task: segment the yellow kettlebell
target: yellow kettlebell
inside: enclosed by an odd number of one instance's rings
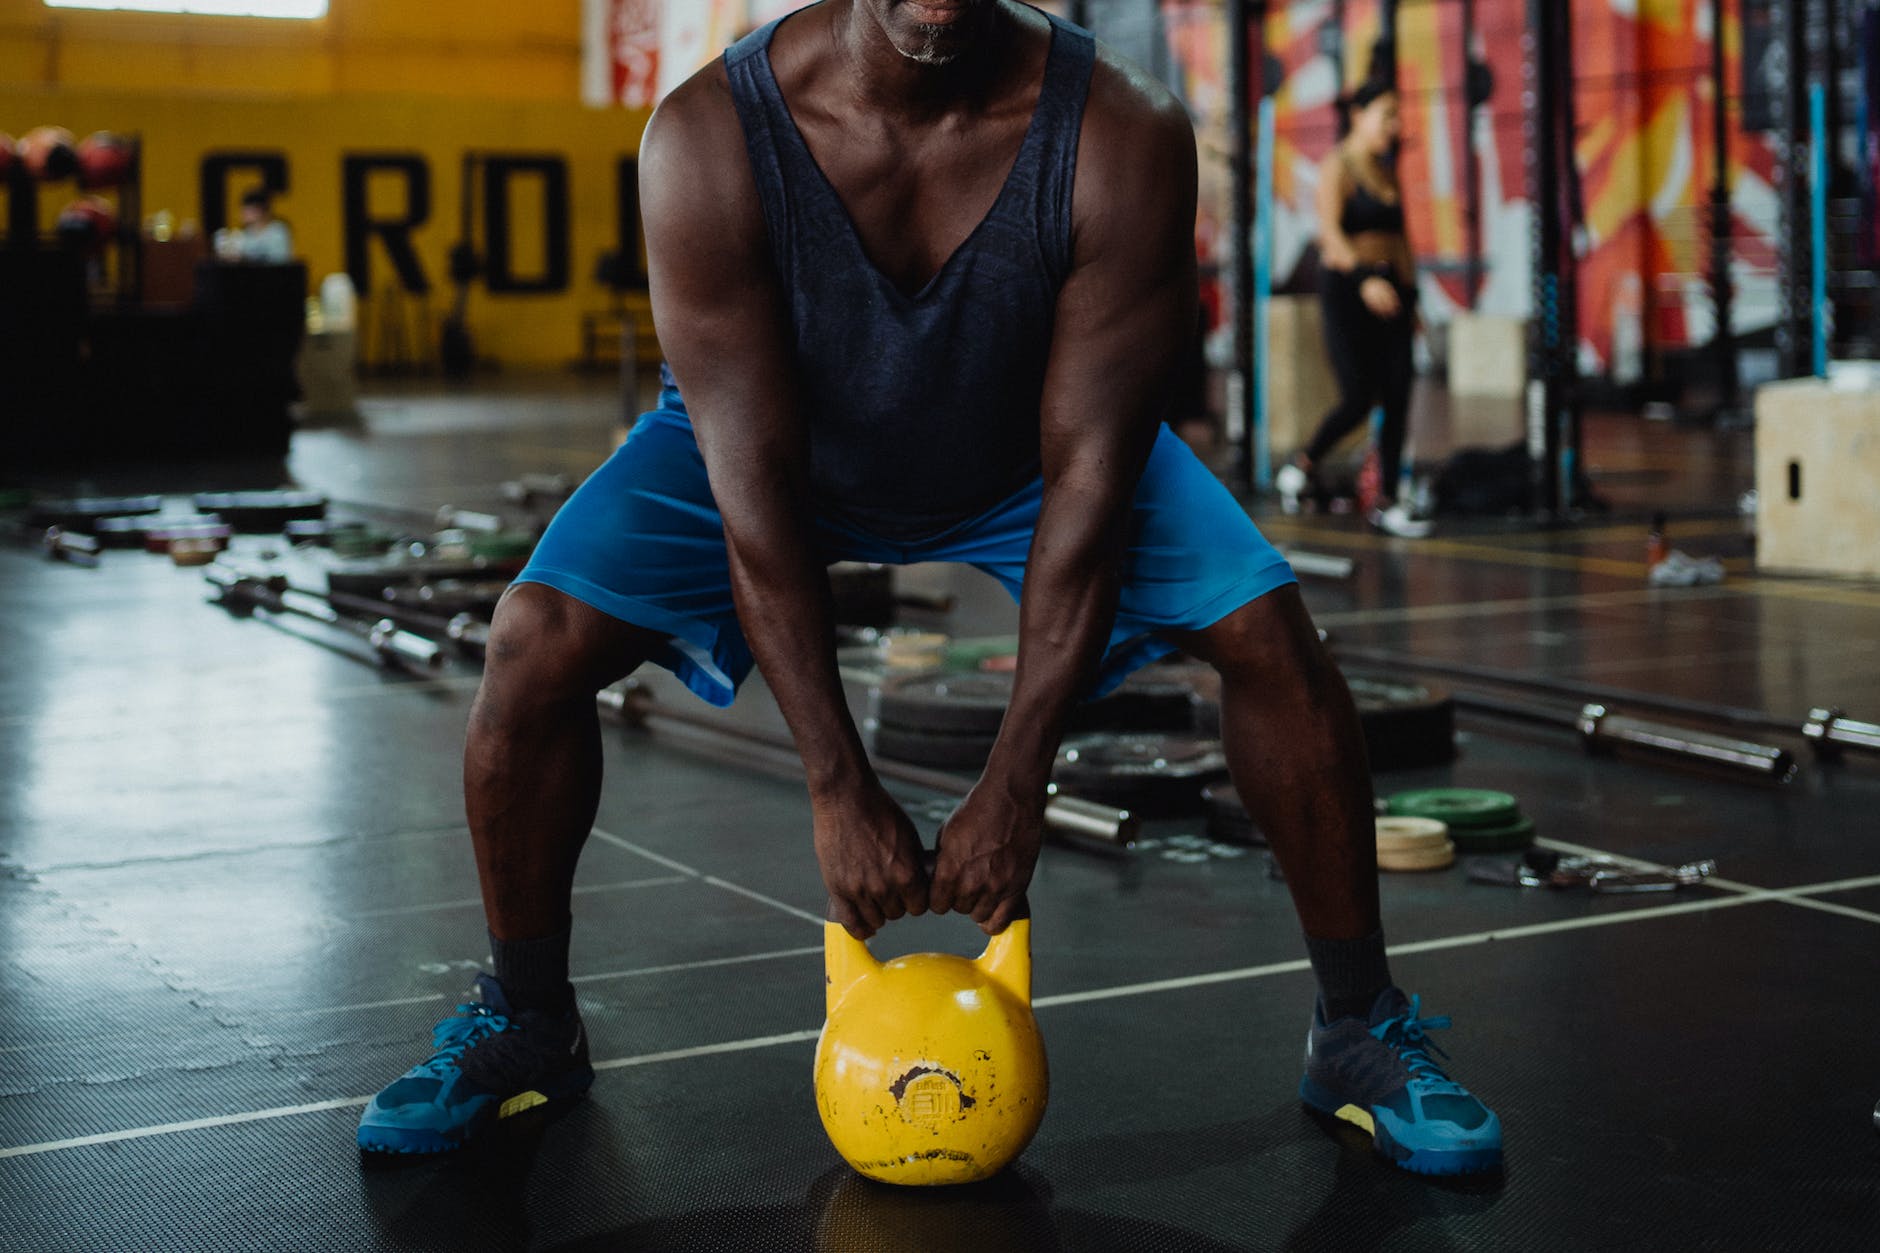
[[[976,959],[936,953],[912,954],[883,963],[838,923],[825,922],[827,1017],[816,1049],[814,1083],[821,1120],[835,1148],[860,1174],[885,1183],[926,1186],[974,1182],[994,1175],[1022,1152],[1041,1123],[1049,1093],[1045,1047],[1030,1006],[1030,919],[1014,920]]]

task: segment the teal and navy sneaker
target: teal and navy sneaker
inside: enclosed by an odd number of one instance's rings
[[[433,1028],[433,1056],[389,1085],[369,1102],[361,1118],[356,1140],[362,1150],[410,1154],[436,1153],[458,1148],[484,1127],[532,1108],[565,1104],[583,1095],[593,1082],[585,1031],[577,1011],[558,1017],[529,1012],[513,1015],[499,981],[481,973],[477,980],[478,1003],[457,1005],[456,1013]]]
[[[1448,1018],[1420,1018],[1420,999],[1393,987],[1378,996],[1367,1021],[1352,1016],[1326,1023],[1318,1006],[1308,1038],[1300,1096],[1309,1107],[1353,1124],[1371,1134],[1376,1151],[1399,1167],[1425,1175],[1454,1175],[1500,1169],[1502,1158],[1502,1134],[1498,1117],[1460,1085],[1451,1080],[1429,1055],[1431,1050],[1445,1056],[1424,1033],[1451,1026]]]

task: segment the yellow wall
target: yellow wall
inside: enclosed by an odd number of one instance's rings
[[[235,150],[279,150],[289,161],[291,186],[276,210],[291,222],[313,280],[344,267],[342,154],[417,153],[431,166],[432,214],[414,238],[430,282],[433,319],[449,307],[446,254],[458,235],[462,155],[467,151],[564,156],[570,169],[571,282],[566,294],[494,296],[476,289],[469,314],[479,352],[511,365],[563,364],[577,353],[580,312],[604,306],[605,294],[591,278],[596,256],[616,243],[615,162],[636,152],[647,115],[619,109],[593,110],[579,104],[580,0],[440,5],[431,0],[334,0],[326,20],[301,22],[45,9],[39,0],[0,0],[0,130],[17,135],[40,123],[64,125],[80,135],[99,129],[138,132],[144,144],[143,211],[169,208],[179,219],[200,217],[198,174],[204,155]],[[517,266],[531,269],[541,252],[537,197],[522,196],[514,224]],[[47,221],[76,190],[68,185],[42,188],[40,212]],[[374,255],[373,286],[391,282],[391,268]],[[232,192],[253,181],[236,175]]]
[[[46,8],[42,0],[0,0],[0,83],[75,88],[108,88],[162,94],[229,93],[280,96],[387,94],[572,101],[579,98],[580,0],[474,0],[453,4],[424,0],[330,0],[328,17],[313,21],[246,19]]]

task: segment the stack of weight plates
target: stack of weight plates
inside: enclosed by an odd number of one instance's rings
[[[1011,674],[969,673],[893,677],[881,684],[875,706],[874,750],[882,757],[932,767],[967,770],[983,768],[998,733],[1012,690]]]
[[[1432,788],[1398,793],[1390,797],[1386,806],[1391,816],[1432,819],[1447,824],[1450,838],[1461,853],[1493,853],[1524,850],[1534,844],[1535,822],[1524,816],[1514,795],[1498,791],[1460,788]]]
[[[882,683],[875,704],[874,749],[883,757],[927,766],[971,770],[985,765],[1011,696],[1015,676],[1009,670],[976,671],[893,675]],[[1178,754],[1187,754],[1192,726],[1192,688],[1170,668],[1152,667],[1131,676],[1112,695],[1076,706],[1067,718],[1071,733],[1121,733],[1134,738],[1131,744],[1115,749],[1133,762],[1165,756],[1141,742],[1144,737],[1167,732]],[[909,654],[924,641],[936,640],[945,646],[946,636],[887,636],[889,669],[913,668],[896,666],[892,646],[905,641]],[[944,651],[931,660],[936,666],[944,660]]]
[[[1377,819],[1376,828],[1377,857],[1379,869],[1386,871],[1424,871],[1444,869],[1454,864],[1457,850],[1443,821],[1425,818],[1384,816]]]

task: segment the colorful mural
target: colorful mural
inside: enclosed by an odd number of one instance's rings
[[[1585,217],[1580,253],[1582,359],[1587,368],[1628,382],[1642,371],[1645,352],[1703,344],[1715,328],[1708,286],[1708,206],[1713,168],[1710,0],[1574,0],[1578,130]],[[1460,0],[1402,0],[1398,10],[1398,65],[1406,125],[1400,169],[1406,187],[1411,237],[1421,260],[1426,313],[1437,322],[1467,303],[1466,109],[1461,88],[1466,65]],[[1380,18],[1380,0],[1283,0],[1271,7],[1263,34],[1268,52],[1283,74],[1277,95],[1276,226],[1281,274],[1294,270],[1311,242],[1316,163],[1337,139],[1333,99],[1364,75]],[[1473,143],[1480,171],[1482,283],[1476,306],[1487,312],[1526,313],[1529,281],[1519,55],[1526,0],[1475,0],[1476,53],[1495,74],[1495,93],[1478,115]],[[1773,153],[1767,139],[1732,122],[1730,145],[1737,331],[1748,332],[1771,325],[1775,318]],[[1726,0],[1726,95],[1735,116],[1741,94],[1739,0]],[[1342,75],[1326,33],[1342,7]]]

